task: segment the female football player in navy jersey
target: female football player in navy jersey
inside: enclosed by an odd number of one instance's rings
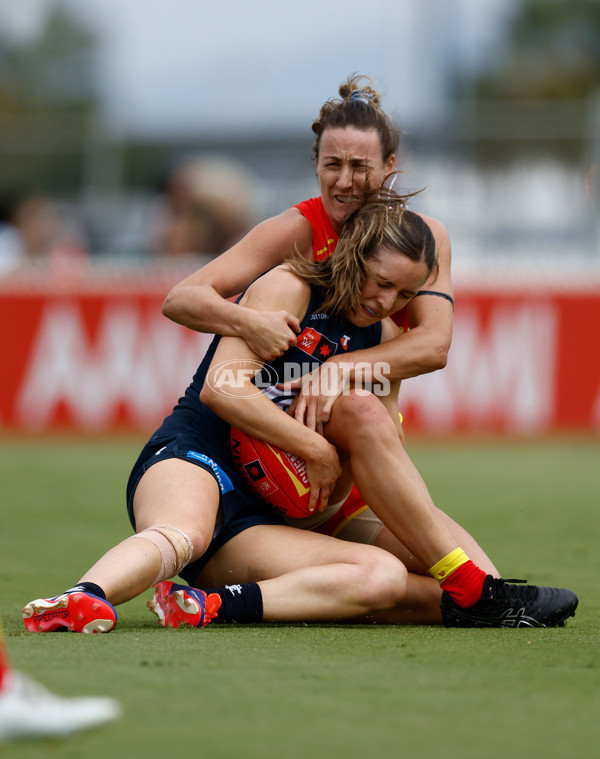
[[[264,362],[241,337],[216,337],[185,395],[142,451],[128,482],[128,509],[136,534],[111,549],[75,585],[59,597],[31,601],[24,610],[26,628],[40,632],[63,628],[89,632],[110,630],[117,621],[114,606],[156,586],[151,606],[163,624],[203,626],[211,621],[305,621],[355,619],[379,612],[384,622],[440,622],[450,625],[557,625],[574,612],[578,599],[570,590],[506,584],[485,561],[472,561],[432,504],[426,487],[403,448],[397,429],[397,381],[392,379],[383,395],[363,391],[353,376],[350,383],[334,389],[331,413],[321,433],[288,414],[254,384],[255,375],[273,362]],[[399,330],[388,317],[413,299],[437,266],[434,237],[422,218],[404,208],[404,199],[380,192],[357,210],[344,228],[335,256],[321,264],[298,261],[277,267],[253,282],[240,301],[244,307],[270,312],[284,308],[297,319],[299,331],[311,328],[327,351],[361,350],[393,340]],[[323,512],[331,502],[338,510],[354,482],[379,517],[414,559],[411,573],[395,555],[374,546],[346,541],[288,525],[251,497],[235,469],[229,444],[230,424],[306,460],[313,507]],[[297,363],[303,348],[292,345],[278,364]],[[195,588],[168,581],[179,573]]]

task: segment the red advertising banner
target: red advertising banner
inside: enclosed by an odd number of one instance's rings
[[[0,428],[36,433],[60,430],[71,430],[91,433],[121,430],[151,430],[167,415],[189,383],[213,336],[196,333],[171,322],[161,314],[162,299],[168,288],[148,287],[146,280],[140,280],[138,288],[132,283],[62,293],[32,292],[0,292]]]
[[[441,371],[404,382],[400,397],[400,405],[409,423],[428,432],[448,432],[471,431],[535,434],[557,431],[600,431],[600,292],[550,291],[546,293],[473,291],[465,292],[456,292],[455,330],[447,366]]]
[[[158,425],[184,391],[212,339],[169,322],[161,313],[162,299],[169,287],[150,287],[142,277],[138,282],[130,279],[125,283],[88,286],[61,292],[15,287],[0,291],[0,430],[40,433],[65,430],[94,433],[130,430],[147,432]],[[510,292],[458,288],[456,295],[455,332],[447,367],[440,371],[403,382],[399,403],[409,429],[428,433],[485,432],[516,434],[542,434],[555,431],[600,431],[600,291],[555,290],[533,294],[511,288]]]

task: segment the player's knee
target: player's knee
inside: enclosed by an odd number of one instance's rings
[[[154,544],[160,553],[161,562],[157,577],[153,580],[152,585],[175,576],[197,556],[202,554],[205,548],[201,547],[204,541],[201,535],[191,535],[174,526],[149,526],[129,539],[145,539]]]
[[[383,556],[378,556],[376,560],[369,563],[365,568],[366,572],[365,576],[363,604],[371,611],[389,609],[399,604],[405,597],[407,590],[407,571],[403,564],[395,557],[382,551]]]
[[[214,531],[214,524],[207,523],[203,525],[201,524],[191,527],[186,525],[185,533],[190,539],[192,547],[192,554],[189,562],[194,561],[202,556],[209,547],[213,537]]]
[[[352,392],[337,399],[333,408],[338,424],[341,422],[347,430],[351,432],[353,439],[374,439],[381,441],[387,433],[392,438],[397,438],[398,434],[389,414],[379,399],[371,393],[367,394]]]

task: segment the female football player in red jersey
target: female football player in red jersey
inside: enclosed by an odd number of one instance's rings
[[[381,108],[379,95],[365,77],[352,77],[340,87],[340,99],[326,102],[312,126],[315,136],[313,156],[322,196],[301,203],[259,224],[232,248],[174,287],[164,300],[163,313],[175,321],[194,330],[243,337],[256,354],[266,361],[279,355],[295,342],[297,322],[286,310],[270,313],[254,312],[225,299],[241,292],[261,273],[287,259],[296,251],[308,259],[320,260],[334,251],[344,221],[361,203],[366,189],[377,187],[393,175],[399,138],[391,120]],[[442,224],[431,218],[425,218],[434,235],[438,257],[438,270],[433,281],[424,285],[417,298],[403,309],[411,332],[399,337],[385,352],[394,378],[403,379],[439,369],[445,365],[452,334],[452,288],[450,272],[450,242]]]
[[[339,98],[325,102],[312,126],[314,137],[313,155],[321,196],[303,202],[257,225],[239,243],[173,288],[165,300],[163,311],[169,318],[192,329],[243,338],[256,355],[264,360],[273,359],[295,344],[298,331],[297,319],[287,309],[265,312],[226,300],[242,291],[261,273],[298,253],[308,260],[321,260],[334,253],[344,220],[362,204],[365,191],[394,181],[398,134],[390,118],[382,109],[380,96],[367,77],[353,76],[339,87]],[[396,381],[437,370],[445,365],[452,337],[453,317],[453,293],[450,269],[451,257],[450,242],[444,226],[435,219],[423,217],[433,233],[437,252],[437,269],[412,300],[395,316],[403,332],[390,342],[356,354],[351,360],[375,364],[385,361],[390,365],[389,379]],[[343,508],[332,521],[321,526],[319,531],[344,539],[380,545],[405,560],[410,560],[402,546],[366,505],[355,488]],[[300,388],[294,409],[296,418],[319,430],[328,417],[335,397],[322,392],[318,375],[311,384]],[[461,538],[469,553],[492,568],[491,563],[472,537],[441,513],[441,517]],[[343,355],[329,359],[329,370],[340,362],[347,364],[350,357]]]

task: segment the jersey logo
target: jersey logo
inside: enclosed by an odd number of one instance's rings
[[[296,347],[306,353],[323,362],[328,358],[336,353],[337,349],[337,343],[331,340],[311,327],[306,327],[298,337]]]
[[[348,348],[348,343],[351,338],[344,334],[340,340],[341,346],[345,352]]]
[[[314,260],[318,260],[323,256],[327,257],[332,254],[335,249],[335,245],[336,241],[332,238],[326,238],[326,245],[314,251]]]

